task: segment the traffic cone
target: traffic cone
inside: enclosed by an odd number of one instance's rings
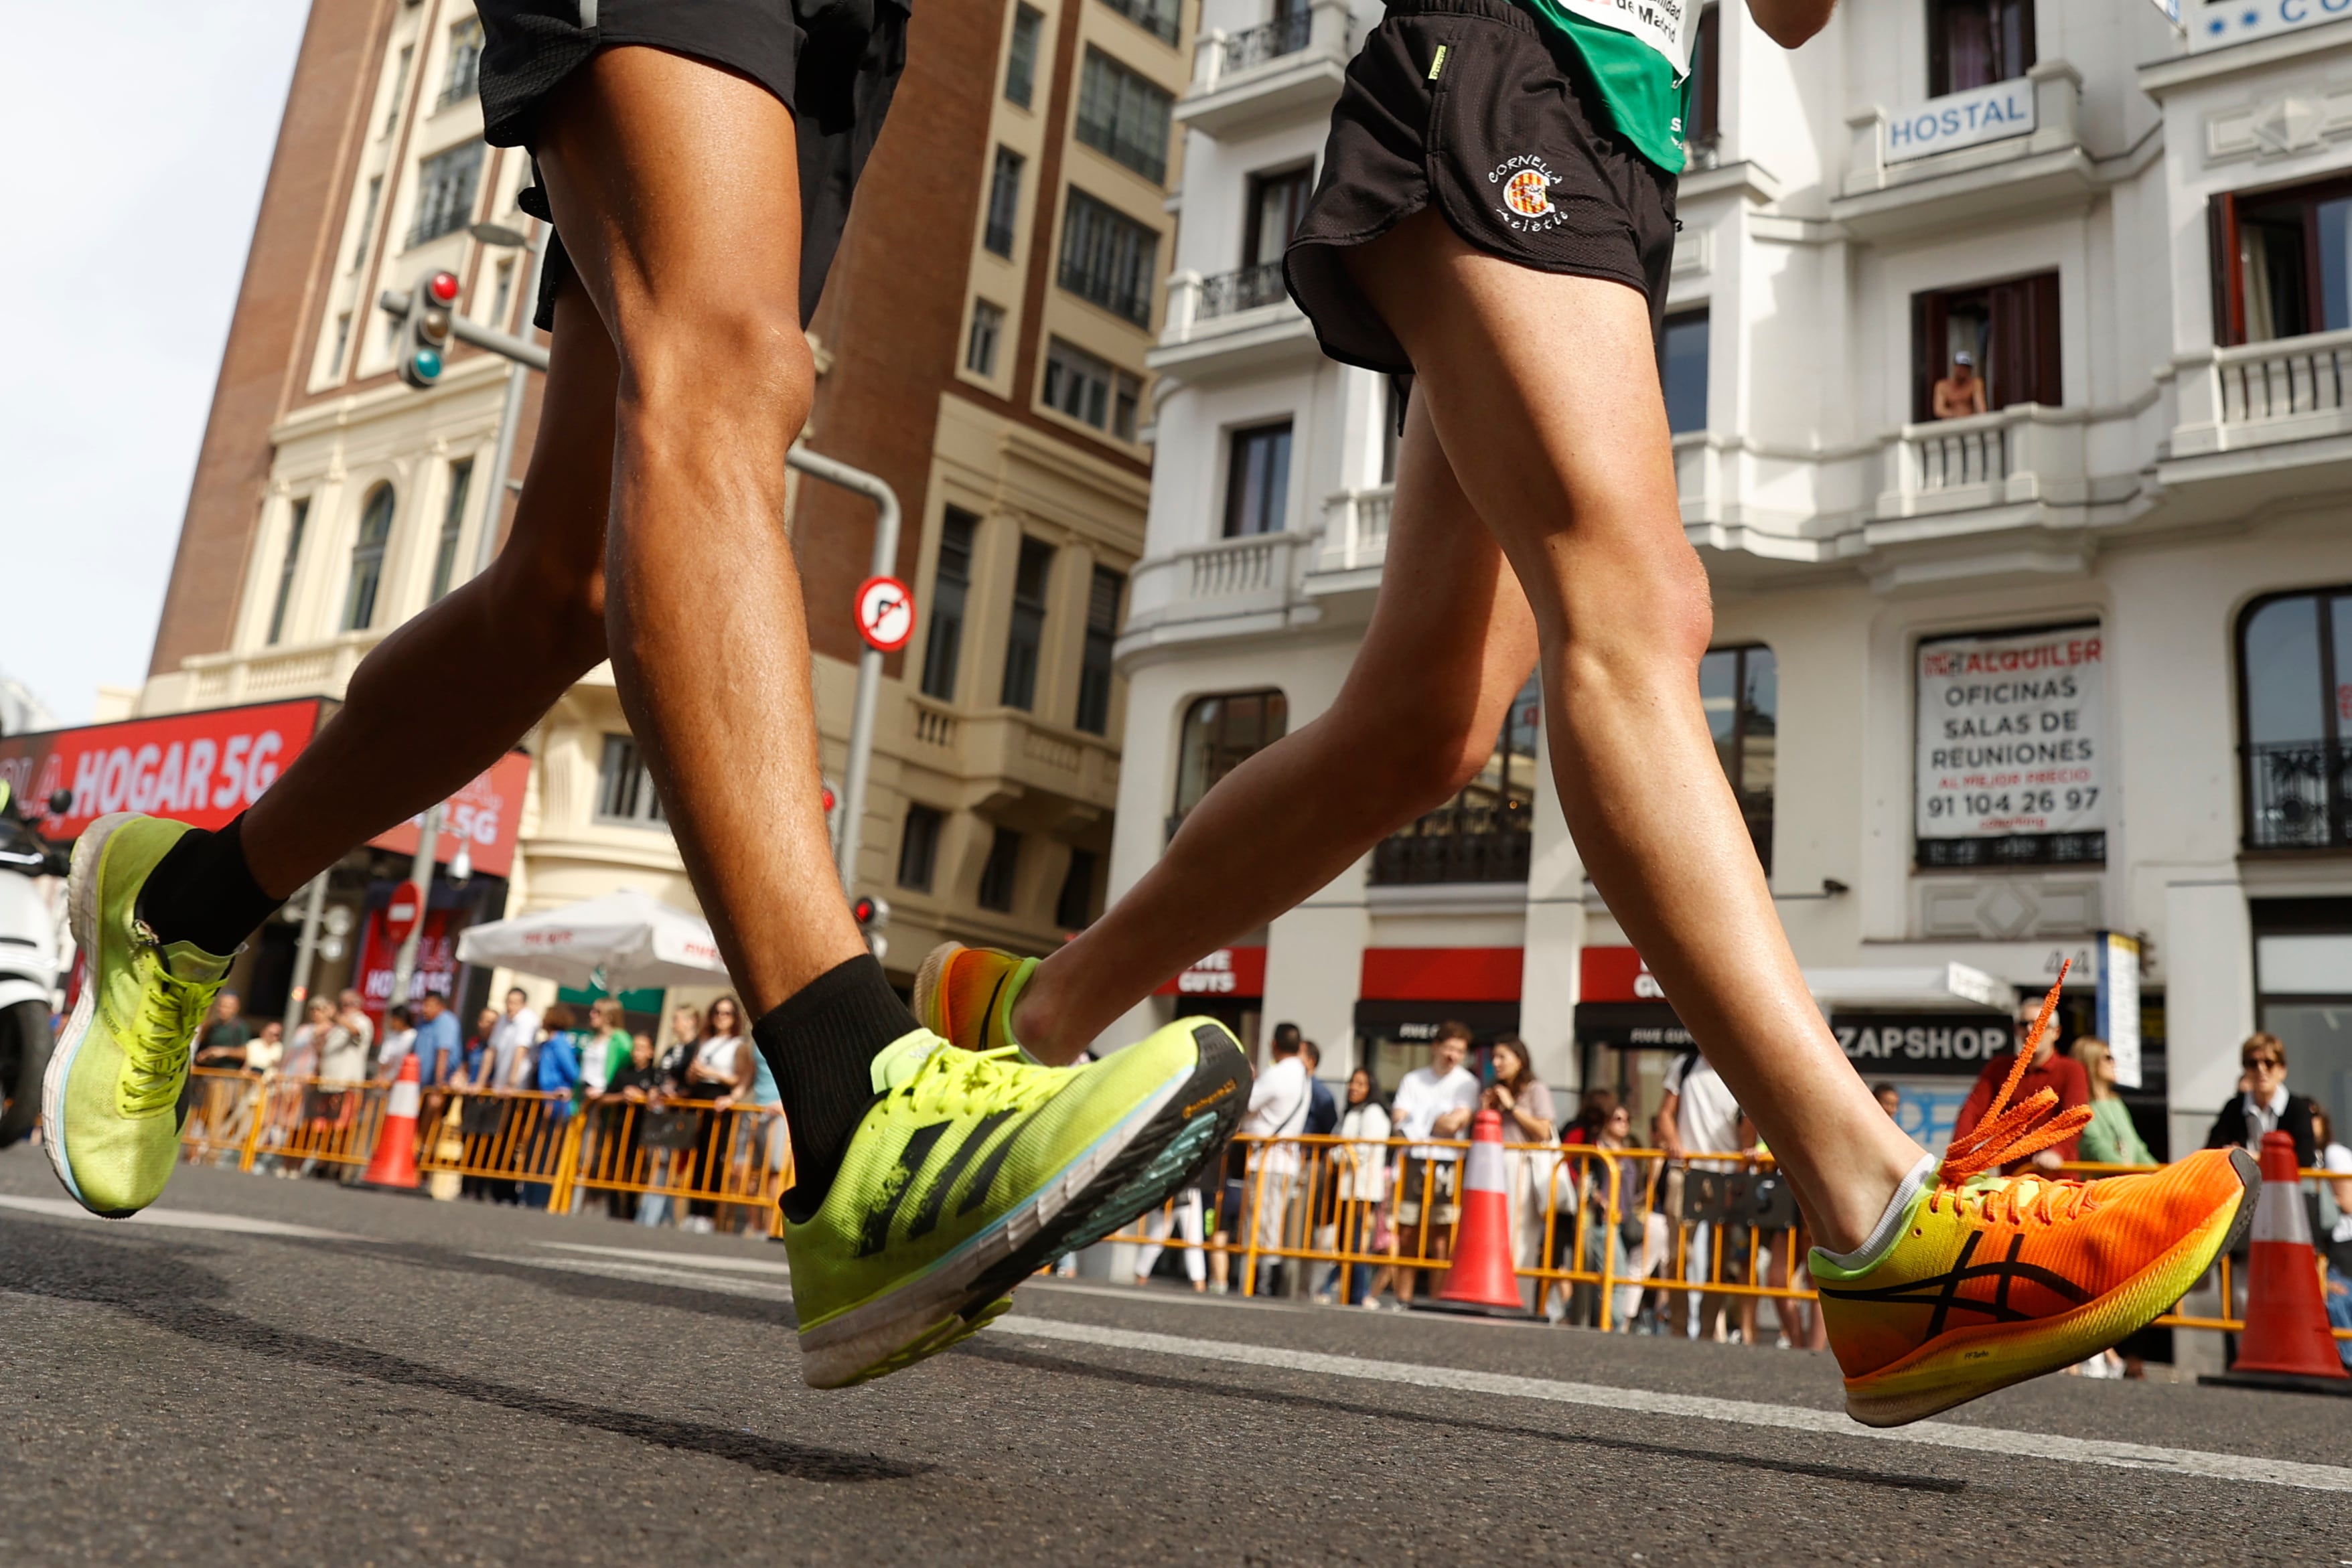
[[[420,1186],[416,1161],[417,1120],[421,1096],[420,1078],[415,1053],[412,1051],[404,1057],[396,1078],[387,1095],[383,1119],[374,1152],[359,1185],[413,1191]]]
[[[1500,1113],[1492,1110],[1479,1110],[1473,1120],[1470,1147],[1463,1163],[1460,1201],[1461,1214],[1451,1269],[1432,1307],[1491,1315],[1523,1315],[1526,1310],[1514,1268],[1510,1247],[1510,1223]]]
[[[2238,1355],[2227,1375],[2205,1376],[2200,1382],[2250,1387],[2352,1395],[2352,1376],[2347,1376],[2328,1322],[2317,1264],[2300,1186],[2295,1146],[2289,1134],[2274,1131],[2264,1134],[2261,1155],[2262,1180],[2251,1231],[2247,1312]]]

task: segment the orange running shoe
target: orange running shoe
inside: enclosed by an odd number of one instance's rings
[[[913,991],[913,1010],[919,1024],[955,1045],[973,1051],[1015,1048],[1023,1061],[1035,1061],[1013,1036],[1009,1017],[1015,1000],[1041,961],[996,949],[971,947],[950,940],[934,948],[918,970]]]
[[[2073,1136],[2091,1116],[2086,1106],[2050,1117],[2057,1096],[2046,1088],[2014,1108],[2007,1104],[2049,1023],[2059,991],[2054,985],[2005,1084],[1974,1130],[1956,1136],[1940,1166],[1910,1204],[1899,1229],[1870,1260],[1847,1267],[1816,1248],[1809,1260],[1833,1350],[1844,1373],[1849,1414],[1866,1426],[1902,1426],[2008,1385],[2081,1362],[2143,1327],[2181,1299],[2250,1220],[2259,1166],[2243,1149],[2205,1150],[2159,1170],[2084,1182],[2027,1174],[2002,1179],[2000,1167]]]

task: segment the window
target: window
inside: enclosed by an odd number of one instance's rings
[[[1775,658],[1769,647],[1752,646],[1710,651],[1702,660],[1700,677],[1702,702],[1717,751],[1764,869],[1769,876],[1772,862],[1773,804],[1776,769],[1777,680]]]
[[[1385,384],[1381,434],[1382,440],[1381,478],[1381,484],[1393,484],[1396,475],[1397,458],[1408,399],[1400,392],[1401,379],[1391,375],[1383,378]]]
[[[1022,172],[1025,161],[1021,154],[1000,145],[996,151],[986,215],[983,243],[986,249],[1007,259],[1013,255]]]
[[[447,68],[437,106],[445,108],[476,95],[484,41],[483,26],[478,18],[469,17],[451,26]]]
[[[1036,66],[1040,49],[1043,16],[1041,12],[1025,5],[1018,5],[1015,11],[1003,90],[1006,99],[1025,109],[1032,105]]]
[[[1661,339],[1660,356],[1662,384],[1671,433],[1704,431],[1707,424],[1708,311],[1702,309],[1665,317]]]
[[[352,314],[347,310],[337,318],[334,344],[330,370],[330,376],[341,375],[349,342]]]
[[[1097,565],[1092,572],[1075,727],[1088,734],[1107,735],[1113,672],[1112,657],[1124,585],[1123,575]]]
[[[1069,193],[1057,278],[1062,287],[1139,326],[1148,326],[1151,308],[1158,237],[1157,232],[1074,187]]]
[[[653,781],[632,736],[614,734],[604,736],[595,817],[600,821],[639,826],[661,826],[667,821]]]
[[[972,554],[978,517],[950,506],[944,514],[931,601],[930,623],[926,643],[920,687],[924,695],[943,701],[953,701]]]
[[[489,312],[489,319],[493,325],[502,330],[506,329],[516,269],[515,260],[510,257],[498,263],[495,271],[494,297]]]
[[[280,641],[298,567],[310,502],[310,497],[300,497],[290,502],[288,535],[266,641],[274,646]]]
[[[399,56],[387,114],[380,136],[390,136],[399,124],[404,101],[407,80],[414,62],[415,47],[411,45],[404,47]]]
[[[472,216],[484,152],[484,144],[477,140],[423,160],[419,172],[419,192],[415,220],[407,241],[412,248],[464,227]]]
[[[1379,885],[1526,882],[1528,873],[1540,702],[1537,680],[1532,676],[1512,703],[1486,763],[1452,800],[1381,841],[1375,849],[1370,880]]]
[[[446,594],[452,583],[462,529],[465,509],[474,463],[470,457],[453,462],[450,468],[449,490],[438,539],[429,601],[436,601]]]
[[[1287,421],[1235,432],[1232,434],[1223,534],[1232,538],[1283,531],[1286,517],[1287,476],[1292,425]]]
[[[1022,840],[1020,832],[1001,826],[995,829],[991,847],[982,869],[976,899],[982,907],[1001,912],[1010,912],[1013,906]]]
[[[349,632],[367,630],[372,624],[382,576],[384,553],[394,509],[395,495],[390,484],[380,484],[367,496],[352,552],[350,579],[341,630]]]
[[[899,886],[928,894],[932,888],[937,853],[944,816],[940,810],[928,806],[909,803],[904,821],[896,878]]]
[[[2239,631],[2239,657],[2245,769],[2244,846],[2249,850],[2328,849],[2352,841],[2352,774],[2346,771],[2345,721],[2352,716],[2352,587],[2279,596],[2257,601],[2242,616]]]
[[[367,190],[362,217],[354,250],[352,270],[356,273],[362,267],[369,253],[381,200],[383,177],[379,175],[371,178]]]
[[[2033,0],[1928,0],[1929,97],[1938,97],[2021,77],[2035,64]]]
[[[1301,165],[1292,169],[1250,175],[1243,260],[1244,267],[1277,266],[1289,241],[1303,216],[1312,186],[1313,166]]]
[[[1951,371],[1957,354],[1968,352],[1983,382],[1988,412],[2026,402],[2057,406],[2063,402],[2057,273],[2045,274],[1971,287],[1921,293],[1914,297],[1915,364],[1915,420],[1932,418],[1934,384]]]
[[[1689,123],[1684,128],[1685,145],[1701,166],[1711,166],[1720,140],[1720,6],[1712,3],[1703,8],[1698,18],[1690,63],[1688,99]]]
[[[2231,193],[2215,198],[2210,210],[2217,340],[2226,345],[2265,341],[2352,326],[2352,181],[2338,180],[2262,193]]]
[[[992,378],[994,374],[1004,315],[1001,308],[985,300],[974,301],[965,361],[966,369],[978,375]]]
[[[1179,37],[1179,6],[1181,0],[1104,0],[1109,8],[1140,26],[1165,44],[1173,47]]]
[[[1207,695],[1193,702],[1185,712],[1180,737],[1178,779],[1168,831],[1172,836],[1178,824],[1222,779],[1255,752],[1283,737],[1286,730],[1286,696],[1278,690]]]
[[[1055,337],[1050,340],[1044,376],[1043,401],[1050,407],[1097,429],[1106,429],[1124,441],[1134,442],[1140,390],[1139,379]]]
[[[1073,848],[1056,903],[1055,919],[1057,926],[1066,931],[1078,931],[1091,924],[1094,917],[1094,887],[1097,860],[1094,852]]]
[[[1165,182],[1172,97],[1154,83],[1090,46],[1085,58],[1076,132],[1077,139],[1157,184]]]
[[[1043,634],[1046,595],[1055,549],[1043,541],[1024,537],[1021,541],[1013,601],[1012,615],[1001,689],[1001,701],[1004,706],[1025,710],[1033,708]]]

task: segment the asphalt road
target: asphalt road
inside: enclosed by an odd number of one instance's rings
[[[148,1218],[109,1224],[73,1212],[36,1150],[0,1155],[0,1563],[2339,1563],[2352,1559],[2352,1402],[2174,1385],[2046,1378],[1890,1440],[1843,1420],[1832,1363],[1809,1354],[1051,1282],[1024,1286],[1011,1317],[956,1352],[861,1390],[819,1394],[800,1384],[782,1248],[188,1167]]]

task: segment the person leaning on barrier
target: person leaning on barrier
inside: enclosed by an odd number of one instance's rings
[[[2086,1036],[2075,1040],[2071,1054],[2085,1073],[2093,1116],[2083,1131],[2077,1146],[2081,1160],[2100,1164],[2152,1165],[2158,1162],[2134,1125],[2127,1107],[2116,1092],[2116,1073],[2110,1051],[2105,1040]]]
[[[1431,1044],[1431,1062],[1406,1074],[1396,1091],[1391,1112],[1396,1135],[1410,1140],[1464,1138],[1478,1103],[1479,1082],[1462,1064],[1473,1034],[1465,1024],[1447,1020]],[[1452,1228],[1458,1218],[1457,1186],[1459,1149],[1417,1141],[1405,1150],[1396,1190],[1394,1211],[1400,1255],[1444,1265],[1450,1259]],[[1399,1267],[1393,1284],[1400,1305],[1409,1305],[1421,1270]]]
[[[2313,1168],[2319,1154],[2313,1122],[2314,1102],[2305,1096],[2290,1092],[2287,1087],[2287,1052],[2284,1043],[2275,1034],[2258,1032],[2247,1038],[2241,1047],[2242,1075],[2238,1092],[2221,1107],[2208,1134],[2205,1147],[2242,1146],[2259,1157],[2263,1135],[2272,1131],[2286,1132],[2294,1141],[2299,1167]]]
[[[2054,1025],[2042,1034],[2032,1058],[2008,1103],[2013,1108],[2025,1103],[2045,1087],[2056,1096],[2053,1117],[2090,1103],[2089,1083],[2080,1063],[2056,1052],[2058,1030]],[[1955,1128],[1975,1128],[2011,1071],[2018,1052],[2013,1048],[1987,1061],[1954,1123]],[[2015,1175],[2030,1166],[2049,1172],[2079,1157],[2079,1134],[2003,1167],[2003,1175]],[[2030,1035],[2039,1007],[2031,1002],[2021,1009],[2015,1027],[2021,1042]]]
[[[609,1077],[600,1111],[604,1140],[623,1139],[623,1145],[614,1156],[609,1170],[623,1180],[635,1180],[642,1138],[644,1118],[658,1080],[652,1038],[642,1031],[632,1038],[629,1057]],[[607,1211],[614,1219],[635,1220],[638,1208],[638,1194],[615,1188],[607,1192]]]
[[[284,1052],[283,1026],[279,1020],[268,1019],[264,1021],[257,1034],[245,1049],[245,1065],[247,1070],[267,1075],[275,1071],[280,1064]]]
[[[1391,1117],[1378,1097],[1370,1069],[1359,1065],[1349,1077],[1346,1103],[1334,1131],[1344,1142],[1335,1155],[1333,1188],[1339,1214],[1335,1238],[1339,1250],[1362,1254],[1379,1250],[1376,1240],[1385,1199]],[[1377,1308],[1381,1281],[1372,1264],[1333,1265],[1322,1286],[1318,1299],[1328,1301],[1334,1296],[1343,1268],[1349,1281],[1344,1304]]]
[[[247,1049],[253,1032],[241,1016],[241,998],[234,992],[224,990],[215,998],[212,1019],[200,1033],[193,1064],[201,1068],[240,1070],[247,1066]]]
[[[1295,1142],[1304,1128],[1312,1102],[1311,1083],[1302,1054],[1303,1040],[1295,1024],[1276,1027],[1270,1046],[1272,1063],[1255,1080],[1237,1134],[1255,1142],[1247,1144],[1243,1208],[1247,1221],[1234,1229],[1236,1237],[1250,1236],[1261,1251],[1281,1247],[1294,1186],[1301,1170],[1299,1145]],[[1277,1259],[1260,1258],[1255,1292],[1266,1293]]]
[[[1496,1111],[1502,1118],[1502,1135],[1507,1145],[1553,1145],[1556,1141],[1555,1110],[1549,1088],[1535,1076],[1524,1041],[1507,1034],[1495,1040],[1492,1051],[1494,1082],[1481,1092],[1480,1107]],[[1559,1159],[1513,1147],[1506,1155],[1506,1184],[1511,1228],[1511,1252],[1515,1265],[1524,1270],[1540,1264],[1547,1218],[1550,1215]],[[1563,1207],[1572,1207],[1572,1201],[1563,1199]]]

